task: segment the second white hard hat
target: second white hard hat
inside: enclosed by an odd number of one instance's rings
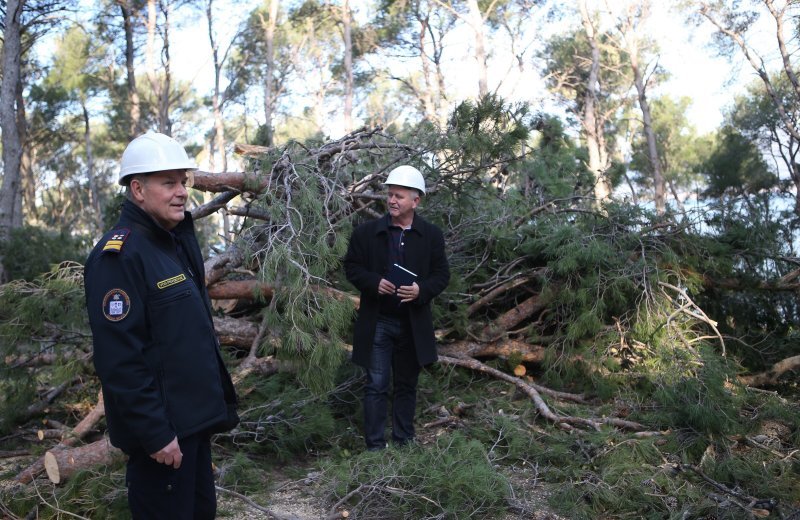
[[[419,190],[422,194],[426,194],[425,183],[422,174],[417,168],[407,165],[402,165],[393,169],[389,174],[384,184],[401,186]]]
[[[118,181],[119,185],[126,185],[125,178],[135,174],[180,169],[193,170],[198,168],[195,162],[189,159],[183,146],[174,139],[166,135],[152,131],[148,132],[136,138],[128,144],[122,156]]]

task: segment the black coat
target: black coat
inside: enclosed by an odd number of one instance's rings
[[[221,431],[233,427],[238,419],[235,412],[236,396],[230,377],[222,361],[212,319],[210,303],[204,283],[204,268],[190,213],[171,233],[161,227],[147,214],[131,202],[126,201],[118,225],[100,240],[87,259],[85,270],[86,301],[94,345],[93,361],[102,386],[109,434],[112,443],[127,453],[139,448],[151,454],[163,448],[175,437],[182,438],[196,433]],[[184,253],[177,253],[179,243]]]
[[[418,363],[423,366],[435,362],[437,357],[430,301],[445,289],[449,281],[450,273],[441,230],[415,213],[411,231],[404,234],[405,267],[418,275],[417,281],[420,291],[417,299],[407,304]],[[360,225],[353,231],[344,261],[346,278],[361,292],[360,306],[355,326],[353,346],[353,362],[362,366],[368,366],[376,327],[379,305],[378,284],[388,271],[389,232],[388,215]]]

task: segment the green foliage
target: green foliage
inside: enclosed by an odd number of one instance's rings
[[[694,127],[689,123],[687,115],[691,102],[686,96],[676,100],[666,96],[651,100],[652,123],[662,174],[666,182],[676,191],[691,190],[696,186],[711,146],[708,137],[698,136]],[[642,133],[638,131],[638,137],[633,144],[633,155],[630,162],[630,168],[640,173],[636,180],[647,189],[652,189],[652,171],[646,139]]]
[[[538,126],[534,146],[530,153],[530,158],[513,167],[514,170],[519,172],[517,182],[526,198],[542,202],[555,198],[564,198],[589,191],[594,179],[585,166],[588,159],[584,150],[578,149],[573,141],[565,132],[563,123],[556,117],[550,116],[543,119]]]
[[[297,386],[294,377],[288,374],[277,374],[270,377],[252,376],[240,383],[240,413],[241,423],[237,429],[229,433],[221,434],[219,438],[230,438],[236,445],[245,446],[255,453],[259,452],[273,454],[280,460],[287,460],[299,453],[330,446],[335,432],[334,420],[331,410],[321,395],[314,395],[308,390]]]
[[[0,255],[3,259],[3,263],[9,274],[9,278],[13,280],[20,279],[31,280],[51,271],[54,266],[64,261],[83,261],[88,254],[89,245],[87,237],[73,236],[66,232],[56,232],[43,228],[32,226],[25,226],[12,229],[8,240],[0,243]]]
[[[656,425],[661,429],[678,429],[685,428],[708,435],[733,434],[739,431],[738,411],[744,403],[742,397],[729,383],[733,372],[722,363],[717,355],[709,352],[703,358],[701,367],[691,372],[678,368],[657,373],[660,380],[653,383],[657,386],[652,397],[658,406],[655,413],[648,417],[648,423]]]
[[[69,345],[81,344],[85,339],[82,333],[86,326],[83,286],[83,266],[75,263],[66,263],[46,275],[31,282],[18,281],[0,286],[0,345],[7,354],[27,345],[36,345],[39,339],[46,341],[54,336],[53,332],[60,331],[65,332],[55,335],[62,343]]]
[[[227,489],[240,493],[249,495],[261,492],[268,486],[268,474],[265,472],[264,463],[249,457],[247,453],[242,451],[237,451],[231,456],[215,462],[219,468],[219,485]]]
[[[351,459],[324,468],[324,479],[332,500],[340,500],[349,494],[353,494],[345,503],[354,515],[367,514],[371,517],[391,519],[414,518],[484,518],[499,513],[504,503],[508,488],[505,479],[487,462],[485,449],[477,442],[468,440],[460,434],[456,434],[437,440],[436,447],[426,448],[412,446],[380,452],[365,452]]]
[[[715,144],[705,164],[708,186],[705,192],[707,196],[719,198],[727,194],[743,195],[756,194],[772,188],[777,184],[778,178],[770,169],[766,163],[756,143],[746,137],[736,128],[726,125],[719,133]]]
[[[5,500],[13,491],[9,488],[4,488],[0,493],[0,501],[6,504],[12,512],[22,518],[32,514],[41,519],[62,519],[66,510],[72,517],[77,516],[93,520],[102,520],[111,518],[123,520],[130,518],[125,487],[125,471],[123,462],[110,466],[97,468],[90,471],[81,471],[70,477],[63,486],[56,486],[45,479],[16,489],[11,500]]]

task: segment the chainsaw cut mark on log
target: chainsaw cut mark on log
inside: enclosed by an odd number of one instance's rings
[[[78,471],[98,466],[107,466],[123,459],[124,455],[122,451],[112,446],[106,437],[90,444],[74,448],[58,447],[46,452],[44,456],[44,467],[48,477],[53,484],[61,484]]]

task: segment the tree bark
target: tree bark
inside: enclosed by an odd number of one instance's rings
[[[198,170],[194,172],[194,181],[193,188],[199,190],[219,193],[228,191],[232,189],[254,193],[260,193],[269,183],[269,178],[265,176],[259,176],[256,174],[244,172],[229,172],[213,173]]]
[[[478,93],[481,98],[485,96],[489,93],[488,82],[488,78],[487,55],[485,45],[486,37],[484,27],[484,20],[477,0],[467,0],[468,12],[468,22],[472,29],[474,34],[475,44],[475,58],[478,69]]]
[[[345,135],[353,131],[352,107],[353,109],[353,70],[352,57],[351,16],[349,0],[343,0],[342,14],[344,49],[345,87],[344,126]]]
[[[124,453],[111,445],[109,440],[104,437],[96,442],[76,448],[55,448],[46,452],[44,456],[44,467],[48,477],[54,484],[61,484],[78,471],[97,466],[106,466],[124,458]]]
[[[544,304],[541,300],[541,295],[535,294],[501,315],[491,323],[485,326],[479,336],[485,339],[491,339],[506,332],[526,319],[530,317],[544,308]]]
[[[776,363],[768,371],[750,375],[738,377],[739,381],[748,386],[758,387],[777,384],[778,379],[787,372],[800,369],[800,355],[796,355],[782,360]]]
[[[277,24],[277,20],[279,5],[279,0],[270,0],[268,20],[261,19],[262,27],[264,29],[265,41],[267,50],[266,61],[266,74],[264,80],[264,107],[265,113],[266,145],[270,148],[274,143],[273,128],[273,115],[275,104],[275,87],[274,83],[275,73],[274,45],[275,31]]]
[[[164,73],[163,82],[159,91],[158,106],[158,126],[161,133],[171,136],[171,129],[170,108],[172,103],[171,92],[171,67],[170,44],[170,4],[169,0],[159,2],[164,20],[163,26],[162,63]]]
[[[95,221],[98,232],[102,233],[105,229],[103,218],[102,204],[100,198],[100,193],[94,173],[94,158],[89,113],[85,101],[81,101],[83,111],[84,123],[84,141],[86,154],[87,168],[87,176],[89,191],[90,203],[95,214]]]
[[[591,66],[583,101],[583,115],[581,123],[583,128],[589,157],[589,169],[595,177],[594,194],[597,206],[610,197],[611,187],[607,175],[607,171],[609,166],[608,155],[605,149],[605,137],[602,117],[598,117],[598,102],[600,59],[600,51],[595,28],[586,6],[586,0],[581,0],[579,4],[583,27],[591,47]]]
[[[270,299],[274,294],[274,290],[272,286],[256,280],[233,280],[229,281],[220,281],[208,287],[209,297],[212,299],[239,299],[252,300],[258,297],[266,299]]]
[[[647,144],[648,156],[654,187],[654,199],[657,215],[663,215],[665,211],[665,200],[666,188],[657,147],[655,132],[653,126],[652,117],[646,91],[647,87],[644,77],[644,72],[639,61],[640,55],[640,31],[638,25],[649,16],[649,4],[645,2],[640,5],[630,5],[623,24],[622,33],[629,60],[634,76],[634,82],[643,119],[643,128]]]
[[[228,345],[249,348],[258,332],[258,327],[250,321],[228,317],[214,317],[214,326],[221,345]]]
[[[500,357],[507,359],[518,356],[521,361],[529,363],[539,363],[544,360],[545,350],[543,346],[529,344],[523,341],[512,339],[507,339],[488,343],[483,343],[466,340],[440,345],[438,351],[440,355],[455,357],[464,357],[475,358],[479,357],[492,358]]]
[[[134,55],[133,26],[133,15],[129,0],[117,0],[122,16],[126,42],[125,53],[129,109],[130,120],[129,125],[129,140],[133,140],[141,131],[140,122],[140,101],[136,85]]]
[[[21,80],[20,75],[21,47],[21,16],[24,0],[7,0],[6,9],[2,62],[3,77],[0,86],[0,126],[2,133],[3,181],[0,187],[0,242],[6,241],[14,227],[15,214],[20,194],[20,170],[22,154],[22,145],[18,125],[16,101],[18,84]],[[0,257],[0,282],[6,281],[7,275],[2,257]]]

